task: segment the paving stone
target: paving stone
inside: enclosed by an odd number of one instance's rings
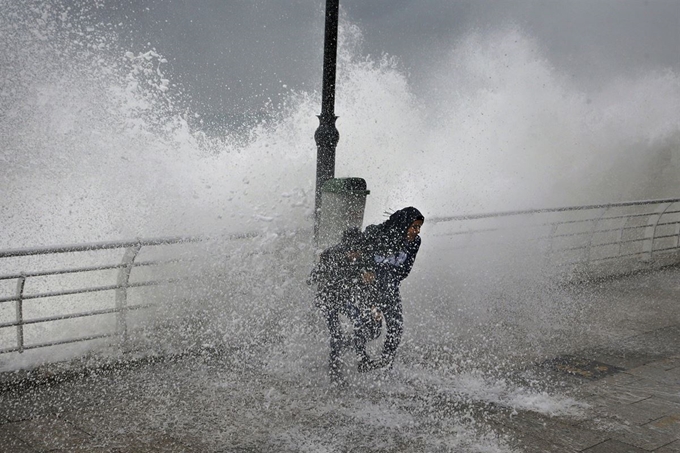
[[[670,369],[666,369],[657,362],[650,364],[626,371],[630,374],[668,385],[675,386],[680,386],[680,367],[671,367]]]
[[[5,424],[0,427],[20,439],[31,447],[39,451],[54,450],[66,450],[85,447],[92,446],[92,439],[89,435],[58,418],[38,418],[35,419]]]
[[[585,453],[647,453],[646,450],[615,440],[607,440],[607,441],[582,451]]]
[[[650,392],[646,392],[639,390],[635,390],[629,389],[623,386],[602,387],[591,393],[594,393],[590,396],[583,398],[585,402],[595,407],[607,406],[617,404],[630,404],[646,400],[654,395]]]
[[[584,384],[579,388],[579,392],[584,393],[598,394],[608,387],[617,386],[625,386],[640,381],[641,377],[632,375],[625,372],[621,372],[592,382],[588,382]]]
[[[680,342],[680,327],[676,324],[633,336],[618,341],[614,344],[600,346],[581,351],[579,355],[601,362],[628,370],[676,356]]]
[[[646,379],[642,379],[626,385],[626,388],[632,391],[638,391],[649,392],[656,398],[675,403],[680,403],[680,387],[652,381]]]
[[[655,453],[680,453],[680,441],[676,441],[661,447],[656,450],[655,449]]]
[[[677,355],[678,349],[678,344],[680,344],[680,326],[676,324],[669,326],[650,331],[650,332],[624,340],[623,344],[628,350],[636,352],[648,353],[650,357],[657,355],[661,357],[659,360]]]
[[[665,370],[669,370],[680,367],[680,357],[676,356],[672,356],[663,359],[659,361],[648,364],[648,366],[652,366],[664,369]]]
[[[619,346],[614,347],[602,347],[581,352],[580,354],[588,357],[599,362],[606,363],[626,370],[639,367],[649,363],[663,359],[665,356],[661,354],[654,354],[651,357],[649,353],[641,351],[632,351],[623,349]]]
[[[646,426],[628,426],[625,430],[613,433],[611,438],[649,451],[654,450],[675,440],[675,436],[657,431],[645,425]]]
[[[680,405],[676,403],[653,397],[642,401],[625,405],[613,405],[595,409],[595,413],[601,413],[616,416],[628,423],[632,425],[642,425],[665,416],[680,412]]]
[[[2,415],[10,421],[19,421],[44,416],[51,416],[67,410],[90,408],[98,406],[101,399],[101,390],[95,390],[90,382],[73,382],[28,388],[13,392],[7,391],[0,393],[0,406],[2,410]]]
[[[102,453],[106,452],[111,453],[197,453],[199,452],[206,453],[210,450],[201,450],[192,448],[177,440],[170,436],[164,436],[158,433],[157,435],[141,438],[134,437],[130,438],[120,439],[116,442],[103,445],[82,445],[63,450],[74,453]],[[53,451],[63,451],[61,450],[50,450]]]
[[[676,413],[651,422],[645,426],[660,432],[668,433],[676,438],[680,439],[680,413]]]
[[[584,421],[577,427],[590,430],[608,433],[611,438],[650,451],[674,441],[676,438],[673,434],[652,428],[650,425],[638,426],[628,424],[618,418],[603,417]]]
[[[154,430],[145,418],[147,412],[144,408],[128,403],[121,403],[111,406],[105,413],[98,411],[65,413],[62,417],[76,427],[92,436],[94,444],[107,448],[114,448],[121,451],[153,452],[158,451],[195,451],[188,446],[192,444],[197,451],[211,451],[202,444],[201,439],[185,435],[180,441],[169,435],[164,435]],[[167,445],[168,450],[157,450],[157,438],[164,440],[160,444]],[[145,444],[147,449],[141,449]]]
[[[518,447],[522,453],[577,453],[579,450],[566,445],[552,443],[544,439],[532,435],[520,434],[517,438],[514,447]]]
[[[33,453],[37,451],[31,447],[23,441],[11,433],[11,427],[4,426],[0,426],[0,452],[5,453]]]
[[[98,445],[89,445],[73,446],[63,449],[52,449],[48,451],[51,453],[146,453],[210,453],[210,450],[196,449],[185,445],[173,439],[168,439],[160,437],[150,439],[146,439],[142,440],[134,438],[124,439],[120,442],[114,444]]]
[[[282,432],[293,426],[304,425],[312,435],[317,435],[333,423],[332,419],[310,417],[306,425],[289,410],[247,411],[249,407],[262,407],[263,398],[256,397],[277,388],[278,380],[269,380],[265,373],[255,376],[264,382],[239,387],[237,381],[254,377],[233,372],[233,387],[216,387],[206,384],[204,374],[197,379],[196,363],[161,364],[129,373],[121,372],[112,377],[98,376],[78,382],[65,383],[8,394],[0,394],[0,453],[18,453],[44,451],[103,453],[191,452],[278,451],[271,448],[249,448],[253,445],[267,446],[272,426]],[[672,326],[618,340],[593,350],[592,355],[566,351],[562,352],[617,366],[626,365],[627,370],[594,381],[554,375],[563,384],[556,393],[563,397],[574,389],[578,400],[593,404],[584,421],[563,417],[548,417],[526,410],[511,418],[505,413],[493,414],[523,453],[636,453],[646,451],[658,453],[680,453],[680,382],[676,379],[680,373],[680,327]],[[249,429],[251,423],[256,426],[259,443],[238,434]],[[350,424],[343,418],[339,425],[346,423],[348,432],[360,432],[366,425],[359,421]],[[360,441],[347,447],[347,451],[372,451]],[[401,434],[401,429],[375,428],[380,433]],[[282,407],[302,399],[280,397]],[[326,405],[336,405],[345,397],[339,396]],[[434,425],[421,417],[420,422],[428,429]],[[480,424],[487,424],[489,420],[472,417]],[[240,421],[232,426],[220,421],[226,420]],[[294,393],[295,385],[281,386]],[[450,426],[460,427],[458,420],[451,420]],[[229,443],[230,438],[240,440],[241,444]],[[428,451],[424,448],[397,451]],[[244,388],[257,391],[249,393],[240,392]],[[226,448],[233,444],[237,450]]]
[[[560,372],[590,380],[597,380],[607,376],[613,375],[623,371],[622,369],[597,361],[579,356],[569,355],[562,355],[547,361],[542,365],[555,371]]]
[[[565,447],[569,447],[579,451],[602,442],[610,437],[608,434],[579,427],[563,423],[557,419],[545,417],[534,413],[522,413],[518,415],[501,421],[505,426],[515,431],[541,439],[547,442]]]

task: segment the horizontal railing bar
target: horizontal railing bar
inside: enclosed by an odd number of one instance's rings
[[[676,225],[680,223],[680,221],[675,221],[671,222],[659,222],[657,225],[657,227],[669,225]]]
[[[581,249],[601,247],[615,245],[620,245],[633,243],[638,242],[644,242],[650,238],[636,238],[634,239],[622,240],[618,241],[602,243],[595,243],[587,245],[581,245],[573,247],[559,248],[552,249],[554,252],[565,251],[577,250]]]
[[[561,252],[565,252],[583,250],[590,248],[592,250],[601,247],[616,245],[622,245],[646,241],[651,238],[635,238],[633,239],[629,239],[611,242],[577,245],[569,247],[557,247],[553,246],[551,253],[556,254]],[[455,247],[458,250],[462,250],[483,247],[496,247],[500,245],[508,245],[508,242],[496,242],[478,243]],[[551,238],[559,236],[543,236],[530,239],[531,242],[549,241]],[[580,235],[585,233],[574,233],[567,235],[563,235],[560,237],[566,237]],[[640,254],[647,253],[649,252],[636,252],[635,255]],[[662,236],[665,237],[677,237],[677,235],[671,235],[669,236]],[[661,238],[658,235],[655,239]],[[627,255],[619,255],[622,256],[629,256]],[[580,262],[587,262],[588,260]]]
[[[631,257],[637,256],[645,254],[645,252],[637,252],[633,253],[620,255],[615,255],[607,257],[594,259],[588,259],[568,262],[558,264],[561,266],[577,265],[580,264],[592,263],[600,261],[605,261],[615,259]]]
[[[23,351],[47,347],[67,344],[85,341],[88,341],[113,337],[117,335],[116,333],[108,333],[106,334],[93,335],[89,336],[71,339],[57,341],[46,343],[35,344],[29,345],[24,345],[23,348],[15,347],[0,349],[0,354]]]
[[[63,245],[16,249],[0,250],[0,258],[61,253],[94,251],[140,246],[170,245],[175,244],[200,242],[212,239],[212,237],[204,236],[179,236],[177,237],[172,237],[145,239],[116,241],[95,243]],[[244,239],[258,237],[260,233],[250,232],[252,233],[242,233],[225,236],[224,239],[229,240]]]
[[[643,229],[650,228],[650,225],[639,225],[635,226],[630,226],[619,228],[614,228],[598,230],[594,231],[595,234],[605,232],[618,231],[622,231],[639,229]],[[663,224],[657,224],[657,226],[661,225]]]
[[[654,236],[654,239],[655,241],[660,239],[673,238],[677,238],[678,236],[678,234],[670,234],[666,235],[658,235]]]
[[[591,244],[591,248],[609,246],[616,245],[620,245],[627,244],[635,242],[643,242],[648,240],[652,238],[637,238],[635,239],[623,240],[610,242],[596,243]]]
[[[0,280],[16,279],[23,277],[37,277],[55,275],[60,275],[72,273],[77,273],[95,271],[118,269],[127,266],[126,264],[113,264],[109,265],[93,266],[87,267],[66,269],[32,272],[0,276]],[[158,265],[169,264],[177,262],[187,262],[196,261],[193,259],[173,259],[169,260],[164,260],[144,261],[130,264],[133,267],[155,266]]]
[[[641,251],[637,252],[634,252],[626,254],[615,255],[588,260],[591,262],[604,261],[611,260],[619,258],[624,258],[638,256],[642,255],[647,254],[647,252]]]
[[[581,250],[588,249],[593,249],[597,247],[602,247],[607,246],[624,244],[636,242],[641,242],[645,240],[644,238],[642,239],[635,239],[631,240],[619,241],[611,243],[594,244],[584,245],[579,245],[571,247],[553,248],[552,251],[553,254],[561,252]]]
[[[593,248],[603,246],[634,243],[649,240],[649,238],[632,238],[634,239],[618,240],[614,242],[586,244],[569,247],[555,247],[553,246],[552,253],[563,251],[570,251],[584,249],[589,247]],[[584,232],[580,232],[551,235],[552,236],[540,236],[529,239],[532,242],[547,242],[557,238],[566,238],[570,237],[591,235],[594,232],[586,231]],[[490,242],[482,244],[476,243],[473,245],[462,247],[457,247],[457,249],[471,248],[474,247],[497,246],[501,244],[507,245],[507,242]],[[443,237],[455,235],[460,235],[468,233],[458,232],[436,235]],[[622,230],[627,230],[643,228],[648,228],[648,226],[636,226],[634,227],[626,227]],[[597,233],[612,231],[618,231],[622,229],[617,228],[615,229],[594,231]],[[667,237],[675,237],[678,235],[671,235]]]
[[[585,210],[620,207],[648,205],[653,204],[675,203],[680,202],[680,199],[663,199],[653,200],[633,201],[603,204],[598,204],[579,206],[574,206],[554,208],[534,209],[507,211],[479,214],[472,214],[453,216],[429,218],[427,223],[436,223],[460,220],[468,220],[488,218],[545,213],[550,213]]]
[[[98,292],[123,288],[129,288],[150,286],[154,286],[162,284],[172,283],[188,279],[195,278],[195,276],[189,276],[176,278],[143,282],[128,283],[127,285],[111,285],[105,286],[62,291],[46,293],[23,295],[21,300],[27,300],[41,298],[88,293],[94,292]],[[14,301],[18,300],[19,297],[14,296],[8,297],[0,298],[0,303]]]
[[[560,225],[575,222],[548,222],[546,223],[525,224],[508,227],[508,226],[489,228],[484,228],[461,231],[441,233],[433,235],[436,237],[443,237],[461,235],[467,235],[479,233],[484,233],[501,231],[520,230],[525,230],[528,228],[544,228],[556,225]],[[567,233],[563,236],[567,236],[578,233]],[[552,237],[557,237],[562,235],[553,235]],[[587,231],[582,233],[585,234],[590,233]],[[580,223],[584,221],[576,221]]]
[[[22,298],[24,300],[48,297],[52,297],[68,295],[80,294],[118,289],[124,287],[124,285],[109,285],[107,286],[95,287],[72,290],[68,290],[48,293],[41,293],[29,295],[23,295]],[[0,303],[19,300],[18,297],[14,296],[8,297],[0,298]]]
[[[671,246],[673,247],[668,247],[656,249],[651,250],[655,253],[658,252],[673,250],[680,250],[680,247],[676,246]]]
[[[156,306],[158,304],[142,304],[138,305],[126,306],[123,310],[115,308],[98,310],[87,312],[75,313],[51,317],[35,318],[19,322],[13,321],[15,322],[0,323],[0,328],[14,327],[20,325],[25,325],[72,319],[116,313],[122,311],[132,311]]]
[[[591,223],[597,221],[601,223],[606,220],[615,220],[624,218],[639,217],[648,217],[659,213],[645,213],[640,214],[605,217],[601,218],[594,217],[594,218],[540,223],[516,225],[491,228],[485,228],[445,234],[441,236],[449,236],[484,232],[501,231],[505,231],[515,229],[538,228],[584,223]],[[594,230],[595,233],[607,231],[613,231],[633,229],[647,228],[649,225],[635,225],[621,228],[601,229]],[[558,234],[551,236],[556,237],[583,234],[590,234],[594,231],[589,230],[581,232]],[[660,223],[657,225],[662,225],[680,223],[679,220],[675,222],[668,222]]]
[[[122,264],[116,264],[112,265],[105,265],[77,268],[32,272],[27,272],[19,274],[0,275],[0,280],[16,279],[23,277],[37,277],[53,275],[61,275],[71,273],[78,273],[91,271],[95,271],[116,269],[125,266]]]
[[[644,212],[646,213],[628,214],[624,214],[615,216],[597,217],[590,218],[586,219],[579,219],[560,221],[561,220],[539,224],[542,225],[562,225],[580,223],[586,223],[596,221],[599,223],[602,223],[608,220],[617,220],[627,218],[627,219],[635,217],[647,217],[660,214],[657,212]],[[664,215],[669,214],[667,211]],[[678,223],[677,221],[675,222],[669,222],[672,223]],[[640,226],[636,226],[632,228],[640,227]],[[676,212],[680,212],[680,211],[673,211]],[[641,226],[642,227],[647,227],[646,226]]]
[[[619,228],[606,229],[591,231],[584,231],[569,233],[564,233],[547,236],[541,236],[531,239],[533,241],[548,240],[558,238],[581,236],[602,233],[616,231],[620,231],[649,228],[646,224],[641,226],[634,226]],[[475,233],[484,233],[496,231],[503,231],[510,230],[507,228],[495,228],[493,229],[469,230],[462,232],[446,233],[435,235],[438,237],[443,237],[459,235],[465,235]]]
[[[643,255],[648,255],[650,251],[639,251],[641,252],[627,253],[629,254],[614,255],[606,257],[584,260],[577,261],[566,263],[561,264],[564,265],[570,265],[577,264],[592,263],[600,261],[605,261],[623,258],[627,258],[632,257]],[[670,250],[677,250],[676,246],[671,248],[654,250],[655,253]]]
[[[0,251],[0,258],[48,254],[93,251],[123,248],[133,247],[139,245],[145,246],[158,245],[166,245],[182,243],[200,242],[204,238],[196,237],[173,237],[169,238],[163,238],[143,240],[134,240],[106,242],[82,244],[75,244],[19,249],[13,249]]]
[[[642,217],[646,217],[658,215],[662,215],[661,214],[660,212],[644,212],[642,213],[624,214],[616,216],[612,216],[604,217],[600,220],[617,219],[625,218]]]
[[[584,223],[588,222],[597,221],[601,223],[608,220],[615,220],[627,218],[627,219],[637,217],[647,217],[655,215],[660,215],[660,212],[646,212],[642,213],[624,214],[613,216],[600,217],[596,217],[585,219],[579,219],[564,221],[556,221],[545,224],[558,225],[574,223]],[[663,215],[666,215],[674,213],[679,213],[680,211],[672,211],[663,213]],[[671,224],[674,223],[678,223],[678,221],[673,222],[667,222]],[[661,223],[658,225],[665,224],[666,223]]]
[[[582,235],[594,235],[600,233],[604,233],[616,231],[622,231],[640,229],[649,227],[646,225],[642,226],[633,226],[618,228],[614,228],[600,229],[592,231],[583,231],[571,233],[556,234],[549,237],[545,237],[545,239],[549,239],[550,237],[554,238],[565,237],[577,236]]]
[[[637,215],[625,215],[621,216],[615,216],[602,218],[598,220],[597,218],[566,221],[558,221],[542,223],[528,224],[506,227],[485,228],[462,231],[446,233],[435,235],[441,237],[501,231],[506,231],[515,229],[538,228],[553,226],[557,226],[569,224],[582,223],[597,221],[601,222],[605,220],[633,217]],[[620,228],[610,228],[584,231],[571,233],[556,234],[549,236],[554,238],[561,237],[566,237],[580,235],[587,235],[605,232],[641,229],[648,228],[650,225],[634,225]],[[656,226],[669,225],[680,223],[680,221],[674,222],[666,222],[660,223]],[[639,215],[642,217],[653,215],[659,213],[647,213]]]
[[[580,250],[588,249],[588,245],[578,245],[576,246],[560,248],[553,248],[551,251],[552,254],[559,252],[573,251]]]

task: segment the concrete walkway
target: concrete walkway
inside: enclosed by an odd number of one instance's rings
[[[515,437],[522,451],[534,453],[564,452],[613,453],[639,453],[651,451],[661,453],[680,453],[680,326],[676,324],[648,332],[629,339],[617,348],[606,347],[598,350],[582,351],[579,357],[571,356],[553,367],[556,373],[563,372],[569,373],[573,380],[570,384],[577,398],[590,406],[581,417],[574,419],[564,419],[537,414],[533,412],[522,412],[513,417],[497,414],[493,419]]]
[[[348,389],[335,389],[314,380],[325,374],[318,367],[296,376],[272,374],[235,351],[227,355],[200,355],[153,363],[138,363],[92,371],[82,376],[43,376],[43,384],[17,383],[0,393],[0,452],[243,452],[276,451],[495,452],[680,453],[680,282],[680,268],[603,283],[608,290],[599,292],[610,299],[622,297],[639,308],[610,318],[626,334],[580,350],[565,349],[563,354],[534,365],[541,375],[559,383],[559,393],[579,402],[579,414],[557,415],[476,398],[459,398],[442,390],[456,387],[454,375],[449,382],[439,375],[423,375],[424,369],[402,364],[409,371],[368,384],[360,380]]]

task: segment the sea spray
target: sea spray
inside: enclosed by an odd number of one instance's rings
[[[580,88],[551,64],[536,41],[518,26],[468,35],[439,49],[443,58],[426,70],[431,76],[417,87],[394,56],[368,57],[361,52],[361,29],[345,20],[340,29],[337,112],[340,135],[336,175],[365,177],[371,190],[365,222],[382,222],[385,212],[413,204],[424,212],[423,245],[413,272],[403,285],[405,334],[394,376],[383,382],[352,375],[356,397],[344,396],[327,404],[346,408],[343,420],[367,417],[379,431],[390,428],[420,434],[412,414],[428,414],[439,432],[453,433],[445,440],[470,451],[510,451],[493,433],[479,434],[473,409],[495,404],[550,414],[577,415],[581,406],[569,398],[552,395],[546,385],[524,385],[528,377],[515,378],[516,366],[589,341],[584,334],[593,321],[592,295],[562,289],[547,279],[541,261],[515,236],[500,232],[497,247],[452,247],[453,238],[427,219],[458,214],[677,195],[679,77],[672,70],[648,72],[617,79],[597,90]],[[201,130],[200,113],[186,108],[191,92],[181,89],[166,73],[167,59],[150,44],[128,49],[118,41],[125,25],[93,22],[83,1],[69,8],[42,1],[0,2],[0,119],[1,249],[182,234],[207,235],[210,239],[178,252],[187,261],[159,270],[135,270],[135,279],[191,277],[177,284],[130,291],[130,303],[158,302],[159,308],[134,314],[129,335],[142,354],[218,349],[231,368],[254,378],[252,383],[238,375],[228,387],[263,396],[276,417],[286,413],[275,408],[291,404],[274,386],[258,388],[272,381],[311,407],[326,394],[326,331],[312,304],[312,291],[304,282],[314,255],[310,237],[319,92],[298,90],[246,127],[221,127],[221,134]],[[113,302],[109,294],[98,298],[70,298],[31,307],[30,317],[42,317],[58,308],[71,312]],[[65,266],[50,258],[2,262],[2,273]],[[3,358],[2,369],[26,367],[69,355],[49,352],[25,360],[26,355]],[[309,432],[278,434],[293,446],[309,445]],[[48,324],[40,334],[49,339],[75,328]],[[387,388],[404,394],[409,403],[403,411],[391,405],[395,397]],[[226,242],[224,234],[254,232],[258,238]],[[78,326],[81,334],[113,323],[109,319]],[[31,291],[48,291],[55,282],[37,281]],[[90,285],[115,280],[112,273],[87,280]],[[0,322],[13,319],[13,307],[4,304]],[[139,260],[166,256],[147,247]],[[201,384],[218,387],[227,379],[221,375]],[[343,424],[337,424],[335,435],[352,437]],[[66,257],[72,267],[90,258]],[[464,408],[460,417],[447,418],[452,408]],[[378,394],[385,403],[368,403]],[[1,337],[14,341],[14,330]]]

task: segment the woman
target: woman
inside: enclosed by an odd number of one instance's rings
[[[376,305],[381,311],[386,323],[387,332],[381,358],[373,361],[363,361],[359,363],[359,371],[381,368],[391,368],[403,331],[403,317],[401,299],[399,288],[401,283],[410,273],[421,243],[419,234],[425,218],[415,207],[407,207],[393,213],[385,223],[367,226],[362,239],[362,261],[367,271],[364,275],[364,280],[374,280],[377,296]]]

